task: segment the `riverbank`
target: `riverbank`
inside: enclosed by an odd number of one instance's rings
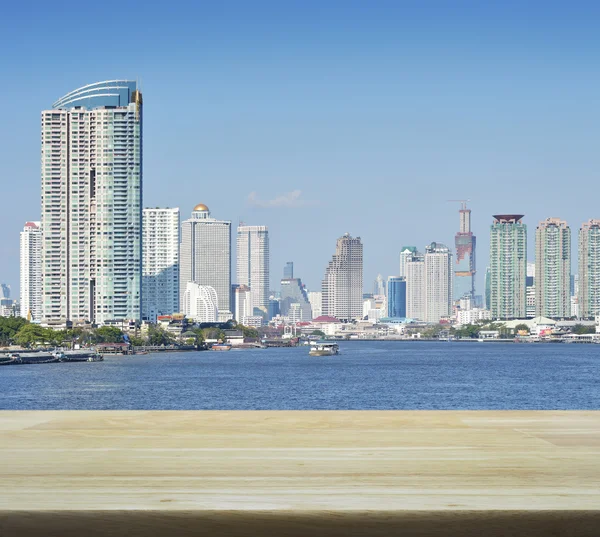
[[[0,482],[0,527],[5,535],[217,535],[376,535],[499,536],[596,535],[600,516],[600,412],[454,411],[301,412],[137,411],[0,412]]]

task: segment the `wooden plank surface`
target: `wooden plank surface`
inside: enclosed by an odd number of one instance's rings
[[[553,535],[585,535],[588,527],[598,535],[600,502],[600,412],[452,411],[227,412],[223,411],[26,411],[0,413],[0,534],[33,535],[37,529],[63,534],[106,534],[108,523],[132,535],[161,535],[160,528],[183,526],[194,534],[241,535],[283,532],[288,535],[376,534],[378,527],[383,535],[400,526],[411,535],[477,535],[484,523],[488,535],[509,535],[507,528],[531,533],[546,522]]]

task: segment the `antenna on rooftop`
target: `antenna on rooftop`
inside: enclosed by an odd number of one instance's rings
[[[467,208],[466,204],[472,200],[468,199],[453,199],[451,200],[445,200],[448,202],[460,202],[461,204],[461,210],[466,210]]]

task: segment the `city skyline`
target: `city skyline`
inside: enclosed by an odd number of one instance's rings
[[[101,29],[105,45],[100,54],[96,43],[85,38],[98,26],[91,6],[78,5],[82,23],[59,37],[51,28],[64,14],[50,5],[40,5],[32,15],[19,4],[8,5],[0,40],[11,53],[2,59],[5,72],[14,73],[20,83],[4,85],[0,90],[2,101],[8,104],[0,131],[0,151],[4,164],[2,179],[10,201],[0,214],[0,279],[18,288],[18,234],[27,220],[39,221],[39,111],[49,107],[56,97],[88,83],[121,77],[139,79],[147,107],[144,112],[144,206],[178,206],[187,211],[185,199],[203,199],[223,218],[269,226],[273,267],[293,258],[309,289],[318,289],[331,241],[347,230],[362,237],[365,244],[365,282],[379,275],[396,275],[398,246],[415,243],[421,249],[433,239],[452,246],[456,226],[454,209],[446,199],[471,198],[472,228],[478,239],[477,289],[482,289],[489,248],[488,216],[502,210],[526,214],[530,226],[553,215],[574,224],[599,216],[591,198],[580,193],[596,187],[594,90],[600,76],[593,67],[598,50],[595,24],[600,6],[584,5],[576,11],[547,4],[472,6],[471,10],[453,10],[441,2],[438,7],[350,2],[340,15],[333,5],[289,4],[275,8],[260,2],[230,10],[216,5],[187,7],[177,6],[166,15],[148,7],[137,15],[137,24],[125,33],[114,21]],[[35,51],[46,42],[56,42],[72,59],[57,78],[54,67]],[[378,211],[365,218],[364,198]],[[401,211],[394,210],[398,199],[406,200]],[[375,195],[374,183],[386,195]],[[535,257],[530,239],[528,258]],[[384,226],[378,216],[390,215]],[[175,113],[174,101],[185,113]],[[577,188],[562,187],[576,181]]]

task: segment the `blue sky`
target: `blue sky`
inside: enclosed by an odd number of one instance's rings
[[[346,232],[363,237],[366,288],[379,272],[386,276],[397,273],[399,247],[439,241],[451,245],[458,226],[458,204],[447,199],[470,198],[478,244],[479,292],[488,255],[489,228],[492,213],[523,213],[528,224],[531,259],[536,222],[550,216],[562,217],[570,223],[575,240],[581,221],[600,216],[597,197],[600,165],[599,136],[599,2],[322,1],[281,2],[87,3],[10,2],[0,20],[2,122],[0,128],[2,207],[0,214],[0,281],[8,281],[18,295],[18,234],[26,220],[39,219],[39,112],[71,89],[96,81],[117,78],[139,78],[144,96],[144,194],[146,206],[179,206],[185,218],[197,202],[207,203],[214,217],[270,226],[272,282],[277,282],[285,261],[294,260],[297,273],[311,289],[317,289],[338,237]]]

